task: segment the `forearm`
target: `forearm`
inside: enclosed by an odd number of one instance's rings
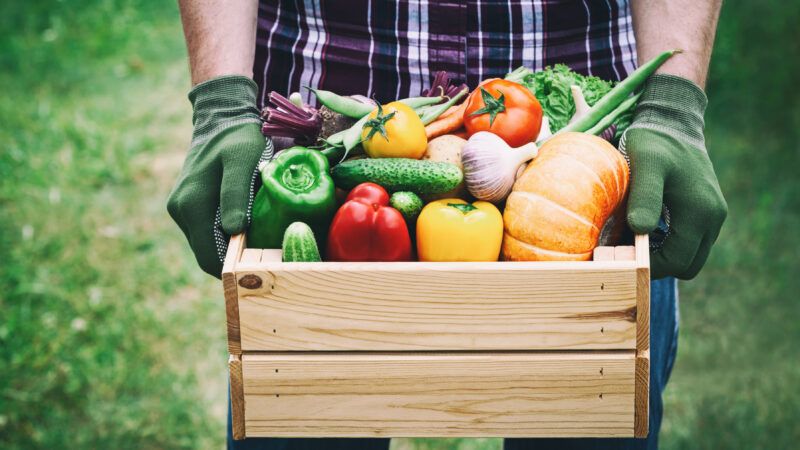
[[[258,0],[236,0],[232,1],[216,0],[179,0],[180,11],[188,50],[192,84],[195,85],[212,78],[224,75],[242,75],[252,78],[252,70],[255,48],[256,24],[258,9]]]
[[[662,51],[670,49],[681,49],[682,53],[676,55],[669,59],[657,72],[676,75],[690,80],[704,88],[722,0],[633,0],[632,5],[633,24],[637,45],[637,52],[640,63],[651,59]]]

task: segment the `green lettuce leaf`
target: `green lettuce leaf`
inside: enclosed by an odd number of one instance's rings
[[[571,85],[579,86],[588,104],[592,106],[615,86],[613,82],[603,80],[594,76],[586,76],[576,73],[563,64],[557,64],[537,73],[528,69],[520,68],[509,74],[506,79],[520,83],[527,87],[537,98],[542,106],[544,114],[549,118],[551,132],[556,132],[565,126],[575,113],[575,105],[570,90]]]

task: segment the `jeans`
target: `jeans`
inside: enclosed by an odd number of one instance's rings
[[[658,448],[658,436],[663,412],[662,395],[672,369],[677,351],[678,325],[678,297],[676,280],[672,277],[651,282],[651,329],[650,352],[651,362],[650,383],[649,434],[646,439],[620,438],[525,438],[505,439],[504,450],[544,450],[548,449],[571,450],[592,450],[613,449],[617,450],[638,449],[654,450]],[[253,438],[240,441],[232,441],[231,415],[229,406],[228,425],[228,450],[384,450],[389,448],[390,439],[375,439],[325,438],[321,439]]]

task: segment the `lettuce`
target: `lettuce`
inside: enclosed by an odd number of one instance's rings
[[[575,105],[570,90],[571,85],[579,86],[588,104],[592,106],[615,86],[613,82],[603,80],[594,76],[586,76],[576,73],[563,64],[557,64],[552,67],[546,67],[543,71],[537,72],[521,67],[507,75],[505,79],[525,85],[537,98],[542,106],[544,114],[549,118],[551,132],[556,132],[565,126],[575,113]]]

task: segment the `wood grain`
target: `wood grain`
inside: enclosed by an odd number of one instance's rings
[[[230,239],[223,266],[222,273],[235,273],[236,265],[240,260],[246,244],[246,235],[244,234],[233,235]]]
[[[239,440],[244,439],[246,435],[245,422],[245,402],[243,386],[243,380],[242,361],[239,356],[233,355],[229,355],[229,372],[230,394],[232,425],[232,435],[234,440]]]
[[[550,436],[597,437],[632,436],[634,431],[634,351],[613,352],[409,353],[315,353],[243,354],[246,436],[307,437],[338,436],[368,437],[413,436],[439,437],[462,436],[468,437],[487,436],[539,437]]]
[[[635,239],[635,249],[637,281],[637,340],[635,413],[634,435],[641,438],[647,437],[649,428],[649,389],[650,367],[650,258],[649,239],[647,235],[637,235]]]
[[[636,275],[633,262],[529,263],[498,262],[488,263],[321,263],[263,264],[261,270],[237,270],[242,346],[245,351],[332,350],[400,351],[415,350],[633,349],[636,345]]]
[[[635,249],[636,255],[635,259],[638,267],[643,268],[649,268],[650,262],[650,257],[649,238],[647,234],[635,235]]]
[[[636,358],[635,375],[635,402],[634,437],[644,438],[648,436],[649,420],[649,383],[650,365],[649,350],[638,354]]]
[[[593,262],[393,263],[281,263],[279,250],[246,249],[243,235],[232,240],[223,274],[228,320],[234,434],[238,437],[410,436],[609,437],[646,436],[648,431],[650,274],[647,236],[636,236],[634,253],[623,249],[625,262],[603,256]],[[237,383],[241,383],[241,402],[232,394]],[[254,353],[250,351],[279,351],[283,353]]]
[[[262,252],[261,261],[266,262],[282,262],[282,249],[264,249]]]
[[[617,246],[613,247],[614,251],[614,260],[619,261],[635,261],[635,246]]]
[[[262,253],[262,249],[249,248],[245,248],[243,251],[240,259],[240,263],[244,264],[248,264],[257,263],[261,262]]]
[[[246,244],[244,233],[231,237],[223,266],[222,279],[226,311],[228,350],[230,354],[235,355],[241,354],[241,347],[237,281],[235,273],[236,267],[243,253]]]
[[[593,252],[593,256],[592,261],[614,261],[614,247],[608,246],[599,246],[594,248]]]
[[[636,258],[636,291],[637,301],[637,342],[636,347],[639,352],[649,351],[650,347],[650,281],[649,254],[649,241],[647,235],[637,235],[635,240]]]

